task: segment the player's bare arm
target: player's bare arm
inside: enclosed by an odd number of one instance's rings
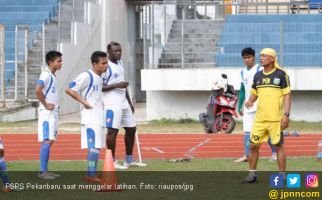
[[[86,109],[92,109],[93,107],[84,99],[75,91],[69,88],[68,88],[65,90],[66,94],[67,94],[77,101],[81,103]]]
[[[123,81],[121,82],[109,85],[103,85],[102,91],[105,92],[110,91],[117,88],[128,88],[126,87],[130,84],[127,82]]]
[[[284,94],[283,103],[284,108],[284,112],[281,122],[281,128],[282,130],[286,129],[289,125],[289,118],[291,106],[291,97],[290,93],[285,95]]]
[[[253,107],[254,102],[257,100],[257,96],[253,94],[251,94],[251,95],[247,101],[246,101],[245,105],[248,109],[249,108]]]
[[[135,109],[133,105],[130,97],[127,88],[126,91],[126,98],[130,106],[133,113],[135,112]]]
[[[54,106],[56,105],[48,103],[48,105],[46,101],[45,102],[45,97],[42,91],[43,89],[44,88],[40,85],[36,85],[35,89],[35,93],[37,97],[39,100],[47,110],[52,110],[56,107]]]

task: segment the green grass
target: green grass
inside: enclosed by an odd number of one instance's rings
[[[170,163],[165,160],[147,160],[146,162],[148,166],[141,168],[130,168],[129,171],[248,171],[248,163],[234,163],[232,159],[213,159],[209,158],[207,159],[193,159],[188,163]],[[322,171],[322,161],[318,162],[316,158],[310,157],[305,157],[301,158],[287,158],[287,169],[290,171]],[[87,166],[86,161],[50,161],[49,166],[50,170],[65,171],[85,171]],[[35,161],[17,161],[13,162],[8,162],[8,169],[11,171],[37,171],[39,166],[39,162]],[[263,171],[274,171],[278,170],[277,163],[269,162],[267,158],[263,158],[259,160],[258,166],[258,170]],[[102,162],[100,162],[98,169],[102,169]]]
[[[269,185],[270,176],[277,171],[277,163],[271,163],[264,159],[260,159],[258,167],[259,183],[250,185],[239,183],[247,175],[248,163],[233,163],[233,159],[192,159],[190,163],[169,163],[164,160],[149,160],[145,162],[149,165],[145,168],[130,168],[129,170],[117,171],[117,184],[121,185],[126,184],[134,187],[130,189],[128,188],[121,192],[111,193],[99,193],[95,192],[91,189],[80,189],[80,186],[95,187],[101,186],[87,183],[83,181],[87,165],[85,161],[50,161],[49,166],[50,170],[55,170],[60,171],[61,177],[50,181],[42,180],[37,177],[37,173],[39,163],[35,161],[24,161],[8,162],[9,175],[13,182],[19,184],[19,187],[23,186],[24,191],[11,193],[2,193],[0,190],[0,200],[22,199],[27,200],[40,200],[77,199],[100,199],[127,200],[131,199],[144,200],[158,199],[175,200],[181,199],[190,200],[202,199],[249,200],[260,200],[267,199],[268,192],[272,189]],[[319,173],[321,178],[321,169],[322,162],[318,162],[313,158],[287,158],[288,171],[295,171],[291,173],[300,173],[303,178],[305,173],[310,172]],[[27,186],[27,184],[35,186],[59,186],[59,189],[35,189]],[[179,188],[171,190],[169,187],[166,189],[160,189],[160,186],[173,186],[176,185],[184,185],[188,189],[184,190]],[[307,191],[302,183],[302,188],[296,190],[303,191]],[[102,162],[99,162],[99,169],[102,169]],[[283,188],[284,191],[296,191],[285,188]],[[317,189],[311,188],[310,191],[320,191]],[[74,187],[76,189],[63,189]]]

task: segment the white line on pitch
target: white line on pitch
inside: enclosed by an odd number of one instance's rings
[[[163,151],[157,148],[154,147],[150,148],[160,153],[165,153]]]
[[[190,158],[194,158],[194,157],[188,154],[183,154],[186,156]]]
[[[200,143],[194,147],[189,150],[188,153],[190,153],[194,151],[199,147],[200,147],[205,144],[207,143],[212,139],[206,139],[204,142]]]

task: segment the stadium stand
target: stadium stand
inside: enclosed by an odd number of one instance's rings
[[[14,0],[16,1],[8,0],[0,0],[0,24],[3,24],[5,27],[5,81],[7,97],[8,98],[12,97],[13,93],[13,81],[15,73],[15,30],[17,25],[28,26],[29,32],[28,43],[28,47],[32,49],[33,42],[38,36],[42,29],[42,23],[48,23],[56,13],[58,0]],[[24,49],[24,42],[18,42],[17,44],[18,49]],[[18,60],[23,60],[24,56],[24,52],[19,52],[18,56]],[[18,32],[18,41],[24,38],[23,32]],[[18,80],[24,79],[23,74],[18,74],[19,78]],[[24,85],[23,83],[18,85]]]
[[[242,66],[240,51],[243,47],[252,46],[258,53],[262,48],[269,47],[276,49],[282,61],[282,65],[288,67],[322,67],[322,22],[322,15],[316,14],[295,14],[275,15],[231,15],[227,16],[223,31],[217,44],[217,47],[223,48],[223,52],[216,55],[216,66],[223,67],[221,66],[238,67]],[[283,48],[282,52],[279,51]]]

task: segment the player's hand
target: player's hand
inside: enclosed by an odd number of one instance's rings
[[[245,104],[246,109],[247,108],[249,108],[253,107],[253,102],[249,101],[248,100]]]
[[[123,81],[118,83],[114,86],[117,88],[128,88],[126,87],[130,84],[127,82],[126,82]]]
[[[133,115],[135,113],[135,109],[133,105],[130,105]]]
[[[93,107],[86,101],[84,104],[85,109],[92,109]]]
[[[284,115],[281,121],[281,130],[282,130],[286,129],[289,125],[289,117],[288,117]]]
[[[49,104],[51,103],[47,104],[46,103],[45,108],[48,110],[54,110],[55,106],[54,104]]]

